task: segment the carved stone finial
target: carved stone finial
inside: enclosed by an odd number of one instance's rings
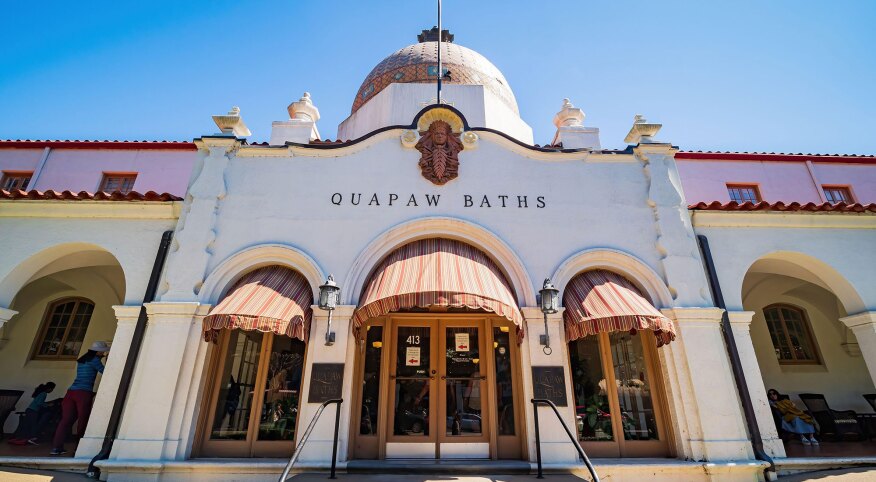
[[[654,123],[649,123],[642,114],[636,114],[634,118],[634,123],[624,140],[624,142],[633,145],[653,143],[657,143],[653,138],[659,131],[662,127],[662,124]]]
[[[582,126],[585,117],[585,113],[581,109],[574,106],[568,98],[564,98],[561,110],[554,116],[553,123],[557,128],[562,127]]]
[[[240,108],[237,106],[233,106],[227,115],[214,115],[212,118],[222,134],[231,134],[238,137],[247,137],[251,135],[251,131],[247,127],[240,115]]]
[[[319,110],[314,106],[309,92],[304,92],[301,98],[297,101],[290,104],[287,109],[290,117],[290,119],[317,122],[320,117]]]
[[[458,155],[464,148],[458,133],[454,133],[449,123],[442,120],[434,120],[425,132],[421,132],[421,137],[414,147],[422,154],[419,163],[423,177],[437,185],[442,185],[458,177],[459,160]]]

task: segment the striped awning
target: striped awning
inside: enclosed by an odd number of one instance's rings
[[[432,238],[413,242],[397,249],[384,259],[373,271],[360,299],[360,304],[353,316],[354,328],[358,334],[360,328],[368,319],[403,309],[426,308],[434,306],[483,310],[500,315],[518,325],[518,338],[522,340],[523,330],[522,317],[511,289],[500,270],[488,256],[474,247],[458,241],[439,238]]]
[[[563,297],[565,329],[569,341],[603,332],[626,332],[645,329],[654,331],[658,347],[675,340],[675,328],[673,322],[654,307],[629,280],[615,273],[605,270],[599,269],[585,272],[572,279],[564,290]]]
[[[256,330],[307,340],[312,314],[313,295],[310,285],[304,276],[289,268],[274,265],[257,269],[248,273],[238,280],[221,301],[213,307],[203,321],[205,340],[216,341],[219,330],[226,329]]]

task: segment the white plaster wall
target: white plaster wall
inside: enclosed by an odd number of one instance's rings
[[[84,297],[94,302],[94,310],[84,340],[80,354],[84,353],[92,342],[99,340],[112,341],[117,323],[111,306],[121,302],[114,286],[124,282],[120,268],[107,266],[66,270],[34,281],[20,291],[11,308],[20,313],[4,326],[3,335],[4,340],[0,341],[0,365],[3,369],[0,375],[0,384],[5,389],[15,389],[26,391],[16,406],[16,411],[23,411],[31,401],[30,394],[37,385],[50,381],[56,382],[56,389],[48,396],[48,400],[62,398],[75,377],[76,360],[32,360],[31,354],[49,304],[62,298],[73,297]],[[9,416],[3,429],[8,433],[14,431],[18,424],[18,416]],[[100,386],[100,376],[94,390]]]
[[[874,309],[876,303],[876,252],[876,224],[871,223],[871,228],[847,229],[820,227],[806,228],[806,224],[815,224],[819,219],[818,215],[762,213],[747,216],[757,216],[761,219],[774,219],[773,226],[757,227],[744,226],[747,222],[736,223],[743,225],[727,227],[705,225],[707,218],[694,214],[695,231],[708,237],[717,273],[728,310],[743,311],[742,288],[744,278],[752,264],[759,259],[779,252],[788,253],[790,258],[799,260],[799,265],[813,275],[826,279],[829,288],[837,294],[849,315]],[[733,221],[739,214],[725,214],[720,218]]]
[[[872,409],[861,395],[876,391],[864,360],[860,355],[852,356],[842,347],[842,343],[857,342],[853,333],[838,319],[846,314],[833,294],[815,285],[780,275],[758,275],[746,280],[746,288],[751,289],[744,301],[746,309],[756,312],[751,325],[752,340],[763,377],[762,381],[753,380],[749,383],[762,383],[765,389],[774,388],[788,395],[801,407],[805,407],[796,395],[800,393],[823,393],[833,409],[848,409],[870,413]],[[763,308],[774,303],[786,303],[803,309],[808,317],[822,362],[818,365],[782,365],[778,363],[763,313]]]
[[[376,95],[341,123],[338,128],[338,138],[344,140],[353,140],[383,127],[399,125],[410,125],[415,115],[427,105],[433,102],[436,96],[436,85],[428,83],[392,83]],[[481,85],[455,85],[451,84],[442,86],[442,102],[452,106],[464,113],[470,127],[485,127],[499,130],[527,144],[533,144],[532,129],[500,99]]]

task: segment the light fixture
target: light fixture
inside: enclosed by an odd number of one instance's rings
[[[335,282],[332,275],[329,275],[325,283],[320,286],[319,299],[318,305],[320,309],[328,311],[328,315],[327,328],[325,338],[325,344],[328,346],[333,345],[335,341],[335,333],[331,330],[332,312],[337,306],[340,295],[340,288]]]
[[[550,340],[547,319],[547,315],[557,313],[559,305],[559,290],[554,287],[549,278],[545,278],[543,287],[540,291],[540,306],[544,316],[544,334],[540,336],[540,344],[544,346],[543,350],[546,355],[550,355],[552,351],[550,347]]]

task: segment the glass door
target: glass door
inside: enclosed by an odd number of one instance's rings
[[[386,458],[436,458],[436,430],[439,428],[435,421],[436,400],[434,396],[437,369],[433,355],[435,342],[433,323],[426,321],[403,321],[394,326],[394,352],[391,360],[389,388],[391,390],[386,451]]]
[[[226,330],[220,340],[215,379],[201,452],[201,456],[228,457],[286,457],[291,455],[295,439],[306,344],[300,340],[256,331]]]
[[[481,322],[452,321],[448,320],[440,324],[441,341],[440,352],[444,355],[439,362],[440,381],[439,386],[439,398],[441,402],[438,415],[443,422],[439,435],[441,458],[489,458],[490,454],[487,409],[487,381],[488,365],[486,357],[482,358],[484,351],[484,339],[483,326]]]

